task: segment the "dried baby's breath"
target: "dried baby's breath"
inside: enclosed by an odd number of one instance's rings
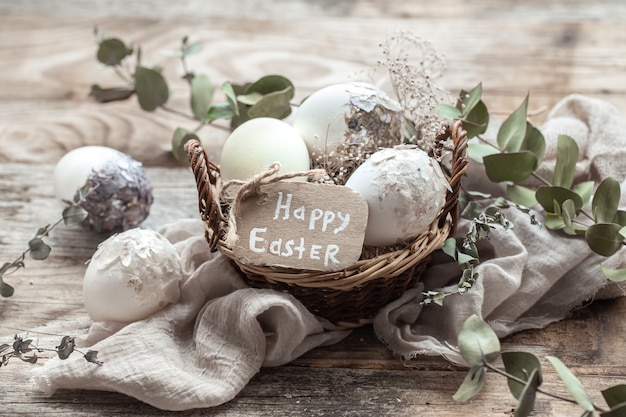
[[[402,31],[397,34],[388,38],[381,46],[384,60],[379,64],[387,69],[391,84],[395,94],[403,109],[405,117],[414,127],[413,137],[409,139],[427,152],[436,150],[437,137],[445,131],[446,121],[435,112],[435,107],[442,102],[453,102],[449,93],[437,85],[435,80],[442,77],[446,70],[446,61],[443,55],[428,41],[409,31]],[[437,152],[434,156],[441,157]]]

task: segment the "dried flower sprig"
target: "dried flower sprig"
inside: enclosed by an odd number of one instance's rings
[[[12,262],[5,262],[0,269],[0,296],[5,297],[11,297],[14,293],[14,288],[4,281],[4,277],[13,273],[20,269],[25,267],[25,259],[28,254],[33,260],[43,260],[47,259],[52,249],[44,240],[54,228],[63,223],[68,227],[72,227],[81,223],[88,215],[88,212],[80,206],[85,202],[86,197],[96,188],[86,185],[79,189],[74,202],[66,202],[69,204],[62,212],[62,217],[53,224],[49,224],[38,229],[33,238],[29,240],[27,249],[23,252]]]
[[[88,362],[93,363],[99,366],[103,365],[102,361],[98,360],[97,356],[98,352],[93,350],[83,352],[77,349],[75,345],[75,338],[70,336],[63,336],[59,345],[52,349],[39,347],[34,344],[31,338],[15,335],[13,345],[5,344],[0,344],[0,367],[7,366],[11,358],[15,357],[24,362],[33,364],[37,362],[38,358],[37,353],[42,353],[47,351],[56,353],[58,357],[62,360],[69,358],[74,353],[79,353]]]

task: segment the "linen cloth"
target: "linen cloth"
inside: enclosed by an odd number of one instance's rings
[[[79,343],[80,347],[97,350],[104,365],[100,367],[87,363],[77,354],[64,361],[52,358],[37,370],[32,380],[38,389],[51,393],[58,389],[85,389],[118,391],[164,410],[181,410],[216,406],[234,398],[263,366],[276,366],[287,363],[313,348],[338,342],[349,333],[311,315],[293,296],[272,291],[248,288],[222,254],[209,253],[200,220],[181,220],[159,231],[175,245],[181,256],[185,277],[179,302],[141,321],[129,324],[95,323]],[[374,331],[395,354],[406,359],[421,355],[442,355],[456,363],[463,363],[454,347],[463,322],[474,313],[488,322],[500,337],[528,328],[539,328],[565,317],[575,308],[602,293],[610,297],[624,295],[620,287],[608,286],[599,266],[606,259],[591,252],[584,241],[529,224],[528,216],[513,209],[506,213],[516,226],[510,231],[493,230],[490,241],[481,243],[480,279],[467,294],[447,296],[443,306],[421,306],[422,291],[454,285],[458,279],[458,267],[444,254],[436,254],[421,283],[381,310],[374,320]],[[612,176],[622,183],[622,196],[626,195],[626,124],[614,107],[605,102],[573,94],[561,101],[551,112],[545,125],[541,127],[547,141],[546,162],[539,168],[542,175],[549,178],[556,154],[556,140],[559,133],[569,134],[577,141],[580,151],[576,182],[591,179],[598,182],[606,176]],[[467,189],[502,194],[501,187],[488,181],[478,166],[472,166],[466,184]],[[614,266],[626,266],[626,255],[623,249],[606,262]],[[459,236],[463,233],[466,223],[460,223]]]

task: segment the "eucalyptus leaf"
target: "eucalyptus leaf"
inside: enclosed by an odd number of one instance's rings
[[[88,213],[83,207],[72,205],[65,208],[62,212],[62,216],[64,224],[68,227],[72,227],[79,224],[88,217]]]
[[[610,408],[613,408],[619,405],[626,404],[626,384],[621,384],[619,385],[613,386],[601,391],[603,397]]]
[[[535,383],[538,384],[534,387],[536,388],[542,384],[541,364],[538,358],[530,352],[503,352],[502,357],[503,363],[507,372],[519,379],[527,382],[530,381],[530,375],[534,372],[537,374]],[[515,398],[519,400],[526,386],[512,379],[508,379],[508,383],[509,389]]]
[[[436,113],[440,116],[446,119],[453,120],[457,120],[461,118],[461,111],[455,107],[444,103],[439,103],[435,108]]]
[[[522,143],[519,150],[526,150],[532,152],[536,156],[537,160],[537,166],[534,167],[536,169],[539,164],[543,160],[545,153],[546,149],[546,145],[544,137],[540,130],[534,127],[531,123],[527,122],[526,134]]]
[[[128,99],[136,92],[132,89],[124,88],[101,88],[99,85],[95,84],[91,86],[91,89],[89,95],[94,98],[97,102],[102,103],[117,101],[122,101]]]
[[[232,84],[228,82],[224,82],[221,87],[222,90],[226,97],[228,102],[230,105],[234,115],[239,116],[239,109],[237,101],[237,95],[234,90],[234,88]]]
[[[568,228],[572,226],[572,223],[576,216],[577,215],[574,200],[568,199],[563,202],[562,207],[562,217],[565,224]]]
[[[5,297],[11,297],[14,293],[14,288],[10,285],[0,279],[0,296]]]
[[[442,251],[446,254],[454,259],[456,259],[456,239],[451,237],[451,238],[446,239],[443,246],[442,247]]]
[[[49,255],[51,251],[51,247],[45,243],[42,239],[38,238],[32,238],[28,243],[29,248],[31,257],[36,260],[45,260]]]
[[[612,407],[610,411],[600,413],[600,417],[626,417],[626,402],[613,407]],[[591,417],[594,415],[590,414],[588,415]]]
[[[561,230],[565,228],[566,226],[560,214],[552,213],[546,213],[546,218],[545,223],[544,223],[547,228],[553,230]]]
[[[479,203],[474,201],[470,201],[463,209],[461,213],[461,217],[465,219],[472,220],[476,218],[483,212],[483,208]]]
[[[575,192],[582,198],[583,206],[587,204],[591,199],[593,195],[593,190],[595,185],[595,181],[585,181],[574,186],[572,189]]]
[[[597,223],[611,223],[615,221],[621,196],[620,185],[618,181],[610,177],[606,177],[599,185],[593,197],[592,204],[592,212]]]
[[[262,94],[258,92],[253,92],[251,93],[237,96],[237,101],[240,103],[251,106],[255,104],[262,98],[263,98],[263,94]]]
[[[182,55],[185,56],[193,55],[198,53],[202,51],[203,47],[202,43],[200,42],[194,42],[190,44],[185,44],[185,45],[182,51]]]
[[[500,153],[498,149],[490,145],[482,143],[469,143],[467,146],[468,157],[473,160],[479,163],[483,163],[483,158],[488,155],[496,154]]]
[[[469,92],[462,91],[460,95],[460,109],[458,109],[462,111],[463,116],[467,116],[478,104],[481,100],[482,94],[482,83],[479,83]]]
[[[195,133],[189,132],[185,129],[181,128],[177,128],[173,134],[172,143],[172,151],[174,156],[177,161],[184,163],[188,163],[188,155],[185,149],[185,145],[189,140],[194,139],[199,140],[199,137]]]
[[[565,365],[561,360],[553,356],[547,356],[546,358],[556,370],[568,390],[576,402],[586,411],[594,411],[595,409],[591,399],[580,382],[576,377]]]
[[[481,319],[476,315],[471,315],[464,323],[463,327],[458,336],[458,346],[462,356],[470,366],[479,366],[486,362],[492,362],[496,360],[500,352],[500,343],[498,338],[494,331]]]
[[[538,369],[534,368],[531,372],[527,382],[520,394],[518,406],[516,408],[514,416],[517,417],[528,417],[533,411],[535,402],[537,389],[541,383],[541,376]]]
[[[131,55],[133,51],[124,44],[124,42],[117,38],[109,38],[111,39],[106,39],[100,42],[97,52],[97,60],[102,63],[109,66],[116,66],[120,64],[126,56]]]
[[[521,105],[512,113],[508,117],[502,124],[499,129],[497,135],[497,142],[499,147],[502,151],[513,152],[519,151],[522,143],[526,135],[527,123],[527,116],[528,94]]]
[[[535,195],[535,191],[527,187],[515,184],[511,184],[507,186],[507,195],[509,196],[510,200],[519,205],[524,207],[531,208],[537,204],[537,200]]]
[[[482,134],[487,130],[489,122],[489,113],[487,108],[481,99],[474,107],[473,107],[469,114],[463,117],[463,128],[467,133],[467,137],[471,139],[472,138]]]
[[[515,182],[520,182],[526,180],[535,169],[537,162],[536,156],[531,151],[522,151],[513,153],[501,153],[484,156],[483,161],[487,175],[491,181],[496,182],[510,181]]]
[[[569,136],[565,135],[559,135],[557,141],[557,154],[555,167],[552,181],[552,185],[566,188],[570,188],[572,186],[577,162],[578,162],[579,152],[578,146],[574,140]]]
[[[169,97],[169,90],[166,82],[162,74],[155,70],[144,67],[138,67],[135,74],[135,87],[139,103],[142,109],[146,111],[153,111],[167,101]]]
[[[214,87],[213,85],[207,76],[200,74],[195,74],[191,80],[191,105],[192,111],[196,119],[203,121],[206,119],[209,108],[210,108],[214,93]]]
[[[626,281],[626,268],[622,269],[613,269],[602,266],[602,271],[606,278],[607,277],[610,281],[617,282],[621,282]]]
[[[585,234],[585,238],[590,248],[595,252],[600,255],[607,257],[612,255],[622,248],[624,243],[624,238],[620,233],[622,229],[621,225],[614,223],[597,223],[588,227],[588,228]]]
[[[465,402],[476,396],[482,389],[485,383],[486,372],[484,366],[480,365],[472,366],[461,385],[453,396],[453,399],[458,402]]]
[[[228,103],[220,103],[211,106],[208,111],[206,117],[206,122],[210,123],[215,120],[222,119],[230,119],[234,116],[234,112],[232,106]]]
[[[277,92],[288,91],[291,93],[290,100],[294,97],[295,88],[291,81],[285,77],[278,75],[269,75],[261,78],[246,88],[246,94],[257,93],[264,95]]]
[[[549,213],[553,213],[557,212],[566,200],[573,200],[576,214],[578,214],[583,205],[583,199],[576,193],[566,188],[555,186],[543,186],[538,188],[535,195],[539,204]]]
[[[272,117],[278,119],[282,119],[288,116],[291,112],[291,108],[290,101],[293,97],[294,93],[293,87],[288,87],[283,90],[265,94],[261,99],[248,109],[247,113],[251,118],[266,117]]]
[[[615,222],[621,225],[622,226],[626,227],[626,211],[622,210],[618,210],[616,214]]]

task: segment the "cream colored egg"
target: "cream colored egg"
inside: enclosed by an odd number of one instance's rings
[[[143,319],[172,303],[177,302],[180,296],[180,287],[183,277],[180,257],[175,248],[165,237],[153,230],[135,228],[112,236],[100,244],[90,261],[83,280],[83,295],[84,305],[89,316],[95,321],[131,322]]]
[[[309,154],[305,143],[297,131],[290,125],[280,120],[272,118],[257,118],[246,121],[236,128],[230,135],[223,146],[220,164],[220,174],[224,182],[235,179],[246,180],[268,169],[271,164],[278,162],[281,166],[279,173],[299,172],[308,170],[310,166]]]
[[[293,126],[300,133],[307,145],[315,168],[324,168],[342,185],[352,170],[378,149],[398,145],[402,142],[402,110],[399,104],[376,86],[360,82],[352,82],[328,86],[313,93],[299,107],[293,119]]]
[[[354,172],[345,185],[362,194],[367,199],[369,212],[364,244],[368,246],[390,246],[416,237],[427,229],[437,217],[445,202],[446,194],[450,187],[438,163],[419,148],[412,146],[400,146],[393,148],[383,149],[374,154]]]

